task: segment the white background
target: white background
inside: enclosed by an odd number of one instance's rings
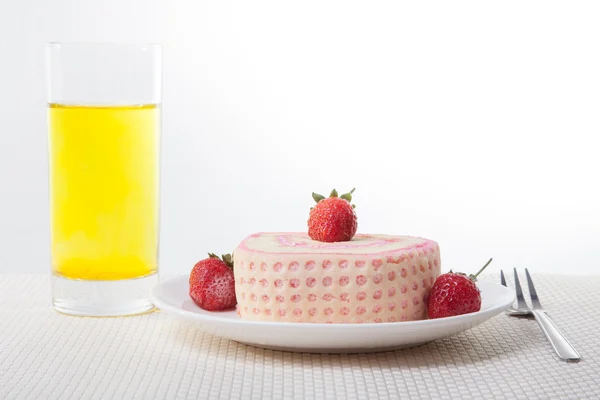
[[[600,203],[596,138],[600,130],[600,7],[598,2],[527,1],[415,3],[371,1],[132,1],[0,0],[0,271],[49,272],[46,111],[45,107],[43,42],[50,41],[147,41],[164,43],[164,102],[162,191],[161,268],[163,273],[185,273],[207,252],[229,252],[248,234],[258,231],[304,231],[313,190],[326,194],[334,186],[341,192],[354,187],[360,232],[421,235],[440,242],[444,267],[472,271],[493,255],[492,269],[529,267],[533,272],[600,273]]]

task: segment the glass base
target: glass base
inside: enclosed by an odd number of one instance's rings
[[[143,277],[125,280],[111,280],[97,281],[68,279],[52,274],[52,291],[54,308],[59,312],[70,315],[82,316],[107,317],[133,315],[147,312],[155,307],[150,300],[150,291],[158,282],[158,274],[149,275]]]

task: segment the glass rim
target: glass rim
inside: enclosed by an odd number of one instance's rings
[[[161,43],[151,42],[112,42],[90,41],[84,41],[80,42],[72,41],[50,41],[45,43],[45,46],[49,48],[74,47],[110,47],[149,48],[162,49],[163,45]]]

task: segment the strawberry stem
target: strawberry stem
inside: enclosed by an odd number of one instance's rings
[[[468,277],[472,280],[475,281],[479,274],[492,262],[493,258],[490,258],[486,264],[475,274],[472,274]]]
[[[231,254],[224,254],[220,257],[217,255],[213,253],[208,253],[209,257],[210,258],[214,258],[222,260],[228,267],[233,268],[233,259]]]
[[[335,188],[332,190],[329,196],[330,198],[334,198],[338,197],[347,201],[351,204],[352,198],[352,194],[354,193],[355,189],[356,188],[354,188],[347,193],[343,194],[340,196]],[[326,197],[320,194],[313,192],[312,197],[316,203],[318,203],[322,200],[326,199]],[[352,205],[353,208],[355,208],[355,205]]]
[[[352,201],[352,194],[355,190],[355,188],[354,187],[351,191],[340,196],[340,198],[341,198],[350,202]]]
[[[312,195],[312,196],[316,203],[318,203],[320,201],[325,199],[325,197],[324,196],[313,192]]]
[[[233,268],[233,262],[232,255],[230,254],[225,254],[221,257],[222,259],[228,267]]]

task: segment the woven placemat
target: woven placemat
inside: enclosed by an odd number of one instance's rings
[[[81,318],[64,316],[54,312],[50,304],[49,277],[40,275],[0,274],[0,399],[137,398],[177,399],[196,398],[316,398],[478,398],[512,399],[553,398],[600,398],[600,342],[597,337],[600,327],[597,306],[600,302],[600,276],[589,277],[534,275],[539,295],[555,321],[582,355],[583,360],[576,364],[567,364],[556,357],[534,320],[510,318],[502,314],[467,332],[415,348],[387,353],[336,355],[307,354],[273,351],[243,345],[203,333],[159,312],[128,318]]]

